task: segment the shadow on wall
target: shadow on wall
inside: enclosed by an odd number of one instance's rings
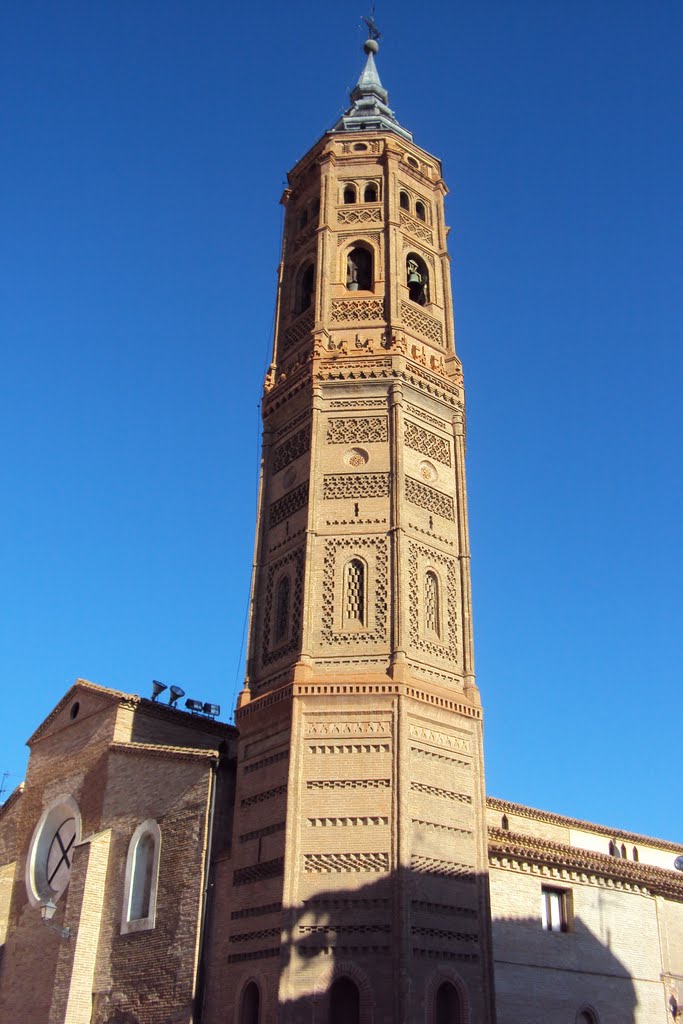
[[[487,935],[479,936],[479,906],[487,904],[486,881],[471,874],[444,876],[432,871],[410,871],[355,888],[320,889],[301,907],[283,911],[282,942],[263,940],[268,926],[249,916],[249,926],[230,940],[231,960],[245,966],[235,990],[235,1015],[221,1018],[244,1024],[386,1024],[403,1019],[418,1024],[481,1024],[487,1020],[485,954]],[[577,919],[569,923],[567,932],[544,926],[541,911],[541,885],[539,880],[539,917],[493,922],[498,990],[498,1024],[635,1024],[636,994],[625,966]],[[398,964],[400,953],[392,925],[401,906],[409,912],[411,922],[405,971]],[[515,952],[503,965],[499,950]]]

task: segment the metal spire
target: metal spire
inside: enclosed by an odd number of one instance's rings
[[[379,51],[378,39],[381,34],[374,22],[374,8],[370,18],[362,18],[368,29],[368,37],[365,41],[363,47],[366,57],[366,63],[355,87],[350,94],[352,105],[334,127],[333,131],[356,131],[360,130],[391,131],[411,141],[413,135],[398,123],[393,112],[388,106],[388,93],[382,86],[373,56]]]

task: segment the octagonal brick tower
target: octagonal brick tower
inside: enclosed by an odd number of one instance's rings
[[[486,857],[481,705],[473,673],[462,372],[455,348],[442,168],[395,119],[375,68],[376,41],[365,42],[367,59],[347,113],[292,169],[282,201],[286,207],[273,356],[262,398],[264,435],[246,682],[236,712],[240,746],[231,873],[230,922],[224,930],[224,1020],[252,1021],[256,999],[261,1021],[330,1021],[330,1003],[349,1002],[340,1019],[377,1022],[468,1021],[486,1024],[494,1020]]]

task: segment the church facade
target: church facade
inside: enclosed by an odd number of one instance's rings
[[[376,70],[373,33],[349,112],[295,165],[288,178],[273,354],[262,398],[264,432],[246,677],[232,728],[163,704],[78,681],[32,737],[27,780],[0,811],[0,1019],[31,1024],[251,1024],[281,1022],[480,1024],[647,1024],[675,1019],[683,992],[683,873],[674,865],[683,847],[485,798],[481,699],[474,679],[466,484],[463,374],[455,347],[442,167],[395,118]]]

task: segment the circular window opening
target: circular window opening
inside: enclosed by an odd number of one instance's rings
[[[26,884],[30,901],[35,905],[40,905],[48,899],[57,900],[68,886],[75,850],[80,840],[81,830],[80,810],[72,796],[64,795],[59,797],[44,811],[34,831],[26,864]]]
[[[419,167],[419,163],[414,157],[408,156],[407,158],[407,162],[413,167],[417,168]]]
[[[357,468],[367,464],[369,460],[368,452],[361,448],[352,448],[344,453],[344,461],[346,465]]]
[[[77,700],[72,706],[70,710],[70,716],[71,720],[76,719],[79,713],[80,705]]]

